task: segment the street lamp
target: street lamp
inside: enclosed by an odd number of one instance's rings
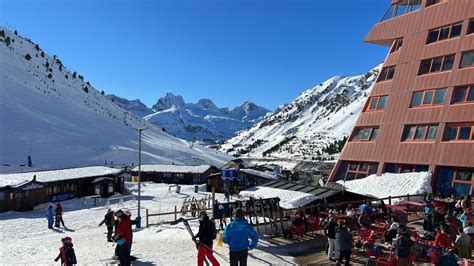
[[[139,153],[138,172],[138,218],[140,222],[139,226],[137,227],[140,227],[141,221],[140,208],[141,210],[141,146],[142,132],[150,127],[146,126],[146,127],[140,128],[138,129],[139,133]]]

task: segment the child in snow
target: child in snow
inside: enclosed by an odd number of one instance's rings
[[[54,219],[54,214],[52,206],[50,205],[48,208],[47,213],[48,227],[49,229],[53,229]]]
[[[55,211],[56,218],[55,221],[55,227],[60,227],[60,222],[64,228],[65,226],[63,219],[62,220],[63,209],[62,205],[59,203],[57,203]]]
[[[72,242],[72,240],[70,237],[66,237],[61,240],[63,245],[62,246],[59,250],[61,250],[60,251],[59,255],[55,258],[56,263],[60,258],[61,261],[61,265],[66,266],[71,266],[77,264],[77,262]]]

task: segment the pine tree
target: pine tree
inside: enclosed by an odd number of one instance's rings
[[[48,61],[46,61],[45,66],[48,70],[50,66]]]
[[[40,49],[39,45],[37,44],[36,43],[35,48],[38,52]]]
[[[77,72],[74,72],[72,76],[74,80],[75,78],[76,80],[77,74]]]
[[[11,40],[9,36],[7,38],[6,36],[5,43],[7,46],[8,48],[10,46],[11,42]]]
[[[89,88],[86,86],[84,86],[83,89],[87,94],[89,92]]]
[[[105,95],[105,93],[102,89],[101,94],[104,95]]]
[[[28,52],[25,56],[25,59],[29,61],[29,59],[30,61],[32,57],[31,56]]]
[[[6,38],[5,37],[5,31],[4,30],[0,30],[0,37]]]
[[[44,58],[45,56],[44,52],[42,50],[41,55],[41,57]]]
[[[14,32],[15,35],[18,35],[18,33],[16,29]]]
[[[52,74],[50,73],[46,76],[51,79],[52,78]]]

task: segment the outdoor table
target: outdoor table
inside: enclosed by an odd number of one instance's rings
[[[402,201],[403,204],[408,205],[420,207],[424,207],[425,205],[425,203],[424,202],[414,201]]]

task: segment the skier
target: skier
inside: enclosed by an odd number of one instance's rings
[[[50,205],[48,208],[47,213],[48,227],[49,229],[53,229],[54,218],[54,214],[52,206]]]
[[[104,220],[98,225],[101,226],[104,224],[107,226],[107,241],[109,242],[113,242],[112,237],[114,225],[114,211],[113,211],[109,208],[107,213],[104,218]]]
[[[247,221],[245,218],[245,212],[239,208],[235,210],[235,220],[228,225],[226,227],[223,234],[223,242],[229,244],[230,258],[230,266],[236,266],[240,264],[240,266],[246,266],[247,264],[248,251],[253,249],[257,246],[258,240],[258,236],[256,232],[253,228]],[[252,241],[250,245],[248,239],[250,237]]]
[[[55,227],[60,227],[60,222],[64,228],[65,226],[63,219],[62,220],[63,209],[62,205],[59,203],[57,203],[55,211],[55,216],[56,214],[55,221]]]
[[[57,262],[60,258],[61,262],[61,265],[66,266],[71,266],[77,264],[76,256],[74,250],[72,242],[72,239],[69,237],[65,237],[61,239],[63,246],[59,249],[60,251],[59,255],[53,260]]]
[[[117,226],[116,230],[116,234],[113,239],[117,242],[117,247],[116,252],[119,258],[120,264],[122,266],[130,266],[130,256],[132,240],[132,231],[130,217],[121,211],[117,211],[116,216],[120,221]]]
[[[200,217],[199,222],[200,224],[198,233],[195,236],[195,238],[199,238],[199,244],[197,257],[198,259],[198,266],[203,266],[204,258],[207,257],[211,263],[215,266],[219,266],[220,265],[212,253],[213,241],[216,237],[217,232],[216,231],[215,225],[209,218],[205,211],[200,211]]]

